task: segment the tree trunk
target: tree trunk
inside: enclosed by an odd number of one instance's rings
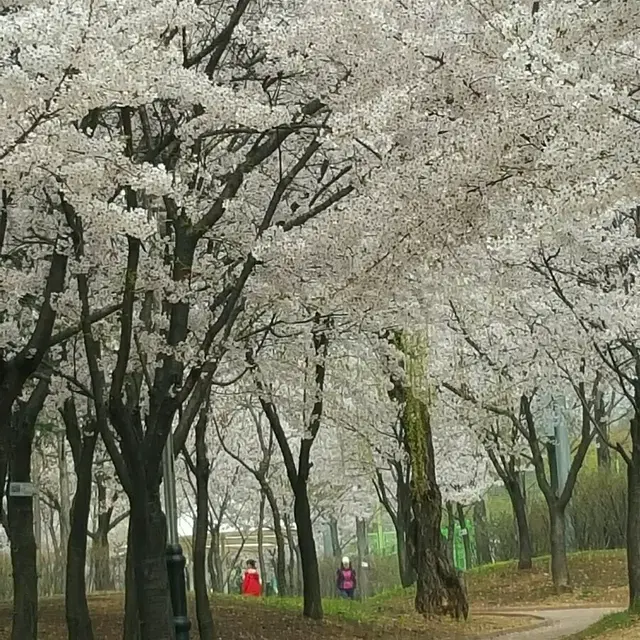
[[[403,417],[407,424],[405,431],[408,435],[407,441],[413,471],[412,490],[412,503],[415,525],[415,538],[417,585],[415,607],[417,612],[428,616],[448,613],[457,619],[462,615],[466,619],[468,615],[468,605],[467,594],[459,574],[451,563],[443,546],[443,537],[441,532],[442,512],[442,497],[436,481],[435,457],[429,411],[427,404],[411,392],[407,397]],[[451,529],[455,521],[450,520]]]
[[[447,556],[451,565],[455,567],[455,519],[453,505],[450,501],[446,503],[447,519],[447,531],[446,546]]]
[[[295,560],[296,582],[296,593],[304,596],[304,579],[300,546],[298,543],[294,545]]]
[[[214,562],[214,556],[213,539],[210,543],[206,553],[206,558],[207,568],[209,575],[209,580],[210,588],[213,593],[217,593],[219,591],[215,569]],[[195,583],[194,587],[195,590]]]
[[[466,519],[463,506],[459,503],[457,503],[457,516],[460,528],[461,528],[461,534],[463,542],[465,554],[465,570],[467,571],[473,567],[473,560],[469,532],[467,526]]]
[[[265,515],[266,497],[262,491],[259,508],[259,516],[257,537],[258,551],[258,561],[260,573],[261,586],[263,596],[266,592],[266,574],[267,576],[264,549],[264,529]]]
[[[412,528],[412,515],[411,488],[405,477],[402,465],[397,468],[397,479],[396,490],[397,508],[395,524],[401,585],[405,588],[411,587],[415,582],[415,555],[414,540],[409,534]]]
[[[69,640],[93,640],[93,632],[86,594],[85,569],[86,565],[88,520],[90,511],[92,482],[92,467],[97,433],[85,436],[82,446],[79,459],[76,463],[77,486],[71,509],[71,524],[68,538],[65,599],[66,615]]]
[[[449,560],[441,532],[442,516],[442,497],[436,481],[435,457],[429,411],[431,392],[423,393],[426,376],[427,346],[423,335],[414,336],[403,332],[396,332],[389,338],[403,354],[402,363],[405,373],[403,377],[392,375],[393,390],[389,396],[402,406],[401,418],[402,422],[403,445],[411,466],[411,502],[413,517],[411,532],[415,547],[415,564],[417,579],[415,602],[415,610],[425,616],[439,615],[449,613],[457,618],[468,615],[468,603],[466,594],[459,576]]]
[[[224,590],[224,580],[222,564],[222,560],[220,552],[220,531],[219,526],[213,526],[210,531],[211,535],[211,540],[207,554],[207,563],[210,575],[211,589],[215,594]]]
[[[289,587],[287,583],[286,566],[286,549],[285,536],[282,527],[282,522],[281,515],[277,500],[270,487],[264,487],[265,494],[271,510],[273,519],[273,529],[276,542],[276,558],[275,567],[276,579],[278,586],[278,594],[283,597],[289,595]]]
[[[209,492],[210,466],[208,458],[205,438],[207,422],[208,407],[204,407],[201,411],[195,427],[196,458],[195,465],[189,463],[190,467],[196,478],[196,517],[193,541],[193,575],[196,606],[196,616],[198,625],[200,640],[214,640],[215,631],[206,581],[206,555],[207,536],[209,525]]]
[[[600,435],[598,435],[596,440],[597,452],[597,465],[600,470],[607,471],[611,470],[612,459],[611,455],[611,451],[609,447],[602,439]],[[608,432],[608,426],[604,427]]]
[[[213,640],[215,636],[214,624],[210,605],[206,580],[206,570],[205,570],[208,523],[208,481],[209,477],[208,464],[205,453],[204,459],[197,453],[196,468],[197,472],[196,479],[196,516],[193,552],[193,577],[195,594],[196,614],[198,625],[200,640]]]
[[[162,511],[158,486],[151,491],[145,487],[136,486],[134,490],[134,498],[131,502],[131,517],[133,540],[133,556],[141,640],[174,640],[175,634],[169,589],[166,560],[166,518]]]
[[[461,583],[443,545],[443,537],[441,531],[441,505],[439,488],[434,484],[429,491],[421,496],[415,495],[413,507],[415,518],[417,587],[415,602],[416,610],[420,613],[429,616],[448,613],[457,618],[468,615],[468,603]]]
[[[323,613],[319,570],[307,487],[306,482],[300,481],[295,489],[294,514],[296,525],[303,581],[303,616],[316,620],[322,619]]]
[[[608,423],[605,418],[606,412],[604,401],[604,396],[600,388],[596,395],[594,411],[598,426],[596,437],[597,459],[597,465],[599,469],[606,471],[610,470],[612,461],[611,450],[608,445],[610,428]]]
[[[631,430],[632,438],[632,448],[630,462],[627,466],[628,491],[627,498],[627,528],[626,533],[627,563],[629,586],[629,610],[634,613],[640,613],[640,416],[636,415],[632,420]]]
[[[110,559],[110,547],[108,534],[102,527],[98,526],[98,530],[92,544],[91,553],[94,571],[94,590],[99,592],[102,591],[113,591],[115,587],[111,572]]]
[[[10,491],[7,497],[8,511],[8,527],[11,550],[13,581],[13,619],[11,640],[37,640],[38,594],[37,551],[34,529],[32,497],[21,497],[11,496]],[[40,380],[26,402],[19,401],[9,418],[9,422],[1,425],[6,439],[2,444],[9,452],[9,482],[31,482],[31,457],[37,419],[48,393],[48,382]],[[8,417],[0,415],[0,420]]]
[[[60,491],[60,510],[59,514],[60,530],[60,548],[61,552],[60,575],[60,582],[61,586],[66,585],[67,552],[71,525],[70,520],[71,503],[70,494],[68,466],[66,442],[64,433],[59,434],[58,451],[58,464]]]
[[[339,535],[338,524],[337,520],[334,518],[329,519],[329,526],[332,554],[334,558],[338,559],[342,559],[342,552]]]
[[[7,498],[8,508],[8,523],[11,552],[13,583],[13,619],[11,640],[37,640],[38,592],[37,554],[34,527],[32,497],[12,497],[10,494]],[[31,469],[31,452],[35,428],[20,424],[12,426],[10,472],[10,482],[29,482]]]
[[[490,540],[488,532],[486,506],[483,498],[474,504],[473,514],[476,542],[476,548],[477,560],[480,565],[492,563],[492,558]]]
[[[413,562],[408,547],[408,532],[411,526],[410,522],[405,525],[398,519],[395,529],[396,537],[398,561],[399,572],[402,588],[410,588],[415,582],[415,574]]]
[[[290,521],[288,514],[285,513],[283,517],[285,525],[287,539],[289,550],[289,561],[288,566],[290,591],[291,595],[299,595],[299,589],[295,589],[297,584],[295,579],[296,573],[296,545],[294,539]]]
[[[369,572],[368,561],[369,557],[368,530],[366,519],[356,518],[356,535],[358,559],[358,572],[357,576],[359,596],[363,600],[369,596]]]
[[[93,540],[91,554],[94,572],[94,587],[95,591],[112,591],[115,587],[111,573],[110,558],[110,548],[108,535],[111,527],[111,520],[113,508],[107,505],[107,491],[104,480],[100,477],[96,477],[98,505],[98,521],[96,534]]]
[[[35,467],[32,471],[32,478],[35,489],[35,494],[33,498],[34,526],[34,533],[37,551],[37,557],[38,567],[40,566],[42,547],[42,512],[40,498],[40,458],[39,456],[35,458]],[[6,480],[5,476],[0,471],[0,476],[2,483]]]
[[[133,533],[131,519],[129,519],[127,543],[126,563],[125,570],[125,611],[123,627],[123,640],[140,640],[140,625],[139,620],[135,576],[134,548],[133,541]]]
[[[505,482],[511,503],[516,523],[518,536],[518,570],[530,570],[532,567],[532,558],[533,554],[525,500],[522,491],[520,483],[516,480],[507,484]]]
[[[565,510],[556,504],[549,504],[550,526],[551,568],[553,585],[557,593],[562,593],[570,588],[570,582],[567,557],[566,544],[565,519]]]

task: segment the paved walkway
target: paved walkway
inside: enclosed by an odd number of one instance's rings
[[[601,617],[618,610],[611,608],[583,608],[578,609],[533,610],[521,611],[512,611],[508,612],[534,616],[544,619],[543,625],[535,629],[494,636],[503,640],[560,640],[566,636],[577,633],[598,621]]]

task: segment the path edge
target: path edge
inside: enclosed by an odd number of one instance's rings
[[[509,618],[525,618],[534,620],[531,623],[518,628],[504,629],[492,632],[491,634],[481,633],[469,636],[470,640],[490,640],[517,633],[526,633],[553,625],[553,621],[540,615],[535,615],[524,612],[517,611],[481,611],[471,613],[475,616],[495,616]]]

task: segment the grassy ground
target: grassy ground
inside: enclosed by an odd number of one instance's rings
[[[236,597],[217,598],[213,603],[215,618],[218,624],[218,632],[221,638],[239,640],[428,640],[460,640],[492,636],[499,631],[529,626],[533,621],[529,618],[474,614],[467,622],[456,622],[449,620],[427,621],[411,612],[411,597],[407,594],[373,599],[364,604],[330,600],[325,602],[326,618],[323,624],[302,620],[299,600],[270,598],[266,601]],[[121,627],[123,600],[120,594],[91,597],[90,606],[96,640],[121,640]],[[60,598],[43,600],[40,607],[39,638],[50,640],[61,640],[67,637],[63,602]],[[11,626],[11,605],[3,602],[0,606],[0,640],[8,640]],[[192,640],[198,640],[198,634],[194,631],[191,635]],[[190,611],[193,619],[194,606]]]
[[[221,637],[237,640],[398,640],[457,640],[494,636],[499,631],[532,625],[532,619],[497,615],[490,610],[604,605],[625,606],[627,597],[625,555],[623,551],[575,553],[568,559],[574,588],[571,593],[556,596],[551,586],[548,558],[537,558],[531,571],[519,572],[514,562],[500,563],[472,570],[466,575],[472,610],[469,622],[459,623],[449,620],[427,621],[413,612],[412,593],[400,590],[372,598],[363,603],[334,600],[325,601],[326,621],[320,624],[304,621],[300,614],[300,600],[272,598],[263,600],[228,597],[217,598],[213,603],[215,616]],[[119,593],[92,597],[90,603],[96,640],[121,640],[122,597]],[[575,640],[594,638],[629,640],[640,638],[640,621],[625,614],[616,614],[605,619],[586,634],[576,636]],[[39,637],[48,640],[60,640],[67,637],[62,599],[48,599],[41,602]],[[8,640],[11,623],[11,606],[7,603],[0,604],[0,640]],[[192,633],[192,640],[198,640],[197,633]]]
[[[581,606],[598,605],[626,606],[627,592],[626,558],[624,550],[582,552],[569,555],[569,567],[573,590],[569,593],[557,596],[554,592],[551,582],[548,556],[536,559],[532,571],[518,572],[516,562],[507,562],[488,565],[471,571],[466,575],[470,600],[476,608],[527,607]]]
[[[572,636],[570,640],[587,640],[593,638],[597,638],[603,640],[637,640],[640,636],[640,616],[630,615],[627,611],[606,616],[600,621],[583,632]]]

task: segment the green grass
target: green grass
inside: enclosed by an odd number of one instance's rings
[[[593,550],[573,552],[568,554],[569,560],[581,564],[598,563],[604,561],[626,559],[626,551],[623,549],[609,549],[607,550]],[[507,560],[471,568],[466,575],[480,577],[497,573],[510,572],[517,568],[517,560]],[[534,567],[543,568],[550,564],[550,555],[544,555],[533,558],[533,563]]]
[[[412,601],[414,591],[411,589],[405,590],[401,588],[397,588],[376,595],[363,601],[334,598],[323,598],[323,608],[325,615],[331,618],[362,624],[367,624],[379,622],[395,609],[400,603],[405,604],[410,600]],[[299,612],[302,608],[302,597],[273,597],[262,600],[263,604],[271,608],[280,609],[289,612]]]
[[[453,619],[447,616],[426,619],[415,612],[414,605],[415,590],[398,588],[377,595],[363,601],[332,598],[323,599],[323,606],[326,622],[335,625],[359,625],[359,628],[374,630],[386,639],[396,638],[413,639],[437,638],[441,640],[461,640],[465,638],[494,637],[490,634],[525,627],[531,624],[531,620],[527,618],[517,618],[493,615],[488,612],[470,615],[467,621]],[[244,599],[245,606],[267,609],[283,618],[299,615],[302,609],[302,599],[295,597],[280,598],[276,597],[263,599]],[[402,636],[394,635],[402,629]]]
[[[633,627],[640,622],[640,616],[632,614],[627,611],[606,615],[599,621],[585,630],[572,636],[568,640],[585,640],[599,637],[606,633],[628,629]]]

